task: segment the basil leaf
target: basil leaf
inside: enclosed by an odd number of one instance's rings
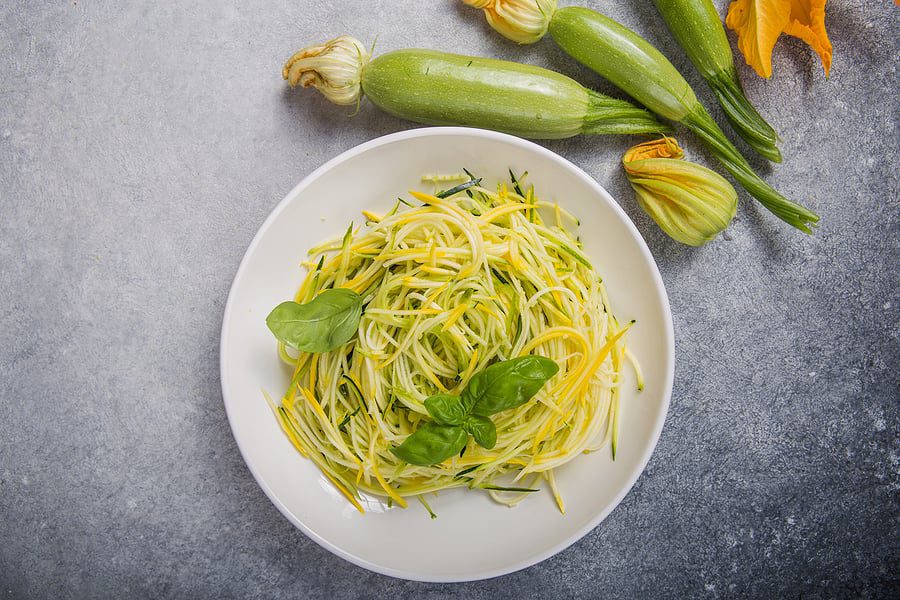
[[[530,355],[496,363],[486,368],[473,376],[461,396],[464,405],[470,408],[472,414],[483,416],[487,416],[522,405],[533,397],[547,381],[558,372],[559,367],[555,361],[541,356]]]
[[[495,446],[497,438],[497,431],[493,422],[490,418],[483,416],[472,415],[467,418],[463,424],[464,429],[471,434],[477,443],[488,450]]]
[[[396,456],[408,463],[423,466],[428,466],[439,463],[458,453],[468,443],[468,434],[461,426],[453,425],[443,425],[433,422],[428,422],[421,426],[406,439],[400,446],[390,449]]]
[[[437,423],[447,425],[462,425],[468,415],[468,411],[459,398],[448,394],[438,394],[427,398],[424,402],[425,408]]]
[[[323,291],[308,303],[285,302],[277,306],[267,317],[266,324],[278,340],[289,346],[305,352],[318,353],[326,352],[336,349],[353,338],[357,331],[362,312],[362,297],[354,291],[344,288],[335,288]]]

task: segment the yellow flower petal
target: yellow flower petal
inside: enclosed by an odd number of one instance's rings
[[[790,0],[791,9],[789,22],[784,32],[789,35],[799,38],[809,44],[820,57],[827,77],[829,73],[832,60],[832,46],[829,40],[825,26],[825,10],[826,0]]]
[[[540,40],[547,32],[550,21],[557,8],[557,0],[463,0],[464,3],[478,9],[482,9],[489,24],[504,37],[521,44],[531,44]]]
[[[629,149],[623,157],[623,161],[627,170],[628,168],[628,163],[649,158],[660,158],[683,159],[684,153],[675,138],[664,137],[659,139],[653,140],[639,144]]]
[[[778,38],[788,25],[791,17],[791,7],[790,0],[737,0],[731,3],[726,20],[726,25],[738,34],[738,46],[748,64],[761,76],[767,78],[771,77],[772,71],[771,54]]]

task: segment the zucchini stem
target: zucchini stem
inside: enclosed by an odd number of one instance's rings
[[[646,110],[637,107],[626,101],[613,98],[588,90],[589,102],[583,125],[582,134],[660,134],[673,132],[671,126],[662,123]]]
[[[729,120],[741,137],[757,152],[769,160],[778,163],[783,159],[780,152],[776,145],[778,137],[774,129],[758,112],[746,97],[738,78],[735,69],[732,67],[726,71],[718,73],[707,78],[709,84]]]
[[[755,198],[780,219],[806,233],[811,234],[812,228],[819,220],[819,215],[783,196],[759,177],[746,160],[727,138],[703,106],[698,103],[681,122],[701,138],[729,173]]]

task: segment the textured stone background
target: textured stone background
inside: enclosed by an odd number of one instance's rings
[[[412,126],[366,107],[353,119],[312,92],[289,92],[280,77],[280,64],[295,48],[347,32],[387,50],[414,45],[504,57],[551,66],[605,92],[609,87],[562,54],[550,41],[521,49],[489,33],[479,16],[450,0],[109,2],[4,2],[0,14],[0,597],[123,597],[484,598],[732,596],[775,597],[889,596],[900,566],[898,404],[900,220],[896,171],[900,10],[890,1],[834,0],[827,6],[836,59],[828,82],[807,46],[785,37],[775,49],[775,78],[765,82],[742,67],[749,94],[782,134],[785,163],[766,172],[774,186],[820,211],[823,226],[812,238],[793,232],[745,196],[729,234],[700,250],[673,244],[639,211],[616,161],[632,140],[595,138],[547,143],[603,182],[634,219],[659,262],[676,317],[677,373],[672,407],[656,453],[634,489],[606,521],[572,548],[533,568],[495,580],[454,586],[404,582],[367,572],[330,555],[289,524],[268,501],[245,468],[227,425],[219,387],[217,347],[224,300],[241,256],[264,217],[297,181],[328,158],[374,137]],[[711,96],[667,34],[649,2],[584,1],[646,34],[685,72],[705,101]],[[702,152],[684,137],[691,155],[702,160]]]

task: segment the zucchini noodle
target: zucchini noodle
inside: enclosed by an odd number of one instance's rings
[[[556,204],[541,201],[513,177],[512,190],[505,183],[489,190],[472,177],[468,188],[446,196],[410,192],[417,202],[400,201],[383,217],[366,211],[367,225],[311,249],[308,273],[294,300],[307,303],[323,290],[344,286],[363,296],[364,309],[356,337],[334,351],[310,355],[279,345],[279,356],[294,369],[288,391],[273,409],[288,437],[362,513],[359,494],[373,494],[405,508],[407,498],[456,487],[483,488],[498,502],[513,506],[544,480],[562,512],[565,508],[552,471],[581,454],[610,446],[616,456],[621,366],[630,358],[623,336],[632,323],[621,325],[612,314],[604,286],[577,239],[564,227],[578,222]],[[546,356],[559,364],[559,372],[526,404],[494,415],[498,442],[490,451],[470,440],[460,455],[431,466],[411,466],[390,451],[430,418],[422,402],[435,393],[459,394],[473,375],[494,362],[531,354]],[[435,187],[446,187],[469,176],[428,176]]]

